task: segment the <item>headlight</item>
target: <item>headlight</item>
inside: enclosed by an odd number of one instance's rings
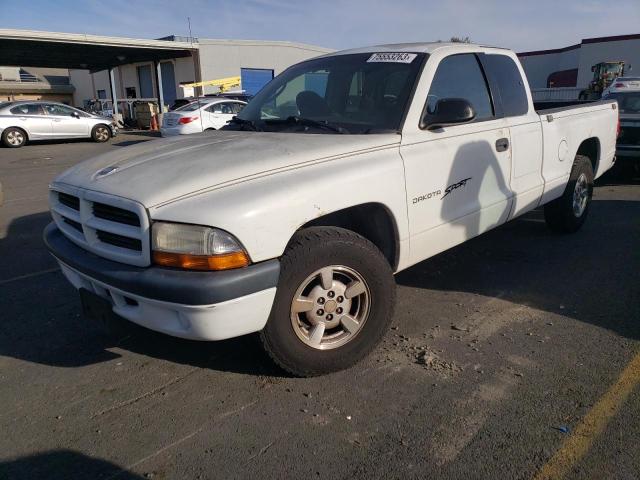
[[[162,222],[153,222],[152,227],[152,255],[154,263],[160,265],[195,270],[223,270],[244,267],[250,264],[249,258],[237,239],[227,232],[214,228],[204,226]]]

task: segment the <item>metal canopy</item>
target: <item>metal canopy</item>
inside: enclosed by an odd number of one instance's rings
[[[199,46],[191,43],[156,40],[146,40],[48,32],[40,32],[17,30],[0,30],[0,66],[23,66],[76,69],[87,69],[93,72],[105,70],[121,65],[139,62],[158,61],[167,59],[192,56]]]

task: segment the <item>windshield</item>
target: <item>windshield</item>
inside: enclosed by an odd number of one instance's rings
[[[232,123],[224,129],[241,129],[250,125],[252,130],[275,131],[286,131],[306,133],[349,133],[356,134],[398,131],[425,55],[412,53],[392,54],[378,54],[367,53],[332,56],[314,59],[292,66],[269,83],[255,96]]]
[[[617,100],[619,107],[621,113],[634,114],[640,114],[640,91],[635,92],[619,93],[613,93],[606,96],[606,99],[612,99]]]

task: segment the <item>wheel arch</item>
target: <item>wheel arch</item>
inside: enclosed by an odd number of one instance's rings
[[[400,249],[399,232],[396,222],[391,212],[383,203],[369,202],[338,210],[313,219],[300,226],[296,232],[309,227],[328,226],[344,228],[357,233],[373,243],[383,254],[395,272],[399,263]]]
[[[21,126],[15,125],[11,125],[3,129],[1,134],[0,135],[3,135],[5,131],[6,131],[13,128],[13,129],[17,129],[21,131],[25,134],[26,138],[26,142],[30,140],[30,134],[28,130]]]
[[[594,176],[597,176],[597,170],[599,165],[601,149],[600,140],[596,137],[591,137],[582,141],[575,155],[582,155],[588,158],[591,162],[593,170]]]

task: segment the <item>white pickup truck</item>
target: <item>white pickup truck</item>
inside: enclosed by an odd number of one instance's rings
[[[346,368],[365,356],[383,338],[392,318],[395,300],[393,274],[543,205],[548,227],[560,232],[578,231],[588,214],[594,179],[606,172],[614,161],[618,111],[614,100],[536,112],[525,76],[516,56],[509,50],[462,44],[422,43],[382,46],[338,52],[293,65],[267,85],[226,128],[189,137],[152,141],[112,152],[78,164],[57,177],[50,186],[50,206],[54,222],[45,229],[44,240],[70,282],[80,290],[85,315],[99,318],[114,314],[154,330],[189,339],[219,340],[259,331],[265,349],[280,366],[295,375],[310,376]]]

